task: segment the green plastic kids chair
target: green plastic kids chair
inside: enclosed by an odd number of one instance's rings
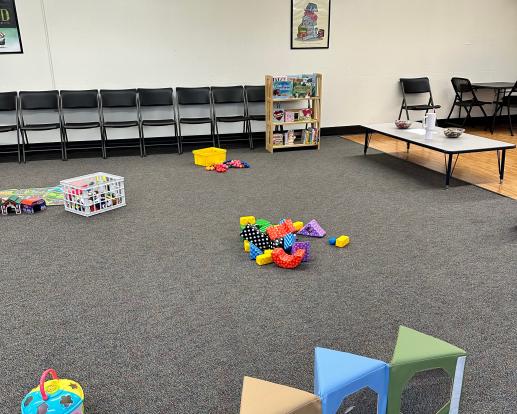
[[[446,371],[453,380],[451,399],[446,405],[439,410],[437,414],[458,414],[466,355],[465,351],[444,341],[400,325],[396,346],[390,366],[390,370],[387,414],[399,414],[401,406],[401,395],[406,385],[413,376],[420,372],[440,368]]]

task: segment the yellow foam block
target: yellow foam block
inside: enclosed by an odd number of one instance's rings
[[[347,236],[343,235],[336,239],[336,243],[335,246],[341,248],[345,247],[346,246],[350,243],[350,238]]]
[[[300,221],[297,221],[293,223],[294,229],[295,227],[296,232],[300,231],[304,226],[304,223]]]
[[[265,250],[263,254],[256,257],[256,263],[261,266],[265,265],[270,264],[273,262],[272,255],[272,250]]]
[[[247,225],[248,224],[254,225],[256,222],[256,218],[253,216],[244,216],[240,217],[240,225],[243,226]]]
[[[250,245],[248,240],[244,240],[244,250],[245,252],[249,252],[250,250]]]

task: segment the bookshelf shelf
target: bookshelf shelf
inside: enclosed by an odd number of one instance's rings
[[[309,147],[318,147],[319,149],[319,144],[288,144],[286,145],[273,145],[273,149],[288,148]]]
[[[271,99],[272,101],[276,103],[280,102],[286,102],[301,101],[299,102],[306,101],[311,101],[318,100],[321,98],[318,96],[313,96],[315,97],[297,98],[275,98]]]
[[[285,92],[279,85],[278,79],[270,75],[266,76],[265,84],[266,90],[266,150],[272,153],[277,149],[294,148],[320,148],[320,132],[322,85],[322,74],[316,74],[283,77],[289,82],[293,81],[292,85],[287,87],[286,97],[278,98],[274,92],[274,88],[281,94]],[[291,91],[295,95],[304,90],[309,85],[313,86],[309,96],[301,97],[289,96]],[[290,130],[296,134],[296,139],[293,144],[288,144],[285,136]],[[309,115],[313,115],[311,119],[297,119],[301,115],[309,116],[301,113],[310,108]],[[288,121],[277,119],[291,111],[290,117]],[[285,111],[276,117],[277,111]],[[298,128],[300,127],[306,125],[305,129]],[[291,104],[283,107],[284,103]],[[295,116],[293,121],[293,112]]]
[[[276,121],[272,122],[273,127],[274,126],[289,125],[310,124],[319,124],[319,120],[315,119],[310,119],[312,120],[302,120],[287,122],[278,122]]]

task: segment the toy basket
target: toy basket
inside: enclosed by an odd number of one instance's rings
[[[21,405],[21,414],[28,414],[53,413],[56,414],[84,414],[84,394],[82,388],[77,382],[66,379],[59,379],[55,370],[49,368],[41,375],[39,386],[33,389],[23,399]],[[52,376],[52,380],[44,381],[48,375]]]
[[[124,177],[114,175],[101,172],[82,176],[61,181],[61,185],[63,189],[64,201],[65,210],[77,214],[88,217],[94,215],[125,206],[126,204],[124,182]]]
[[[208,147],[210,148],[206,148],[192,151],[194,155],[194,161],[195,165],[204,166],[211,166],[215,164],[223,163],[226,159],[226,151],[227,150],[213,147]]]

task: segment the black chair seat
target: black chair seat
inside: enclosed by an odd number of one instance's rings
[[[200,118],[180,118],[180,123],[187,124],[201,124],[210,123],[212,122],[211,118],[207,117],[202,117]]]
[[[422,110],[429,110],[438,109],[442,107],[439,105],[430,105],[422,104],[420,105],[408,105],[407,108],[409,110],[417,110],[415,111]]]
[[[104,122],[104,126],[108,128],[121,128],[134,127],[138,126],[138,121],[134,120],[136,121],[114,121]]]
[[[142,123],[143,125],[148,126],[168,126],[173,125],[176,123],[174,119],[158,119],[156,120],[143,120]]]
[[[216,121],[221,122],[243,122],[247,121],[248,118],[244,116],[240,115],[242,116],[236,115],[238,116],[220,116],[216,117]]]
[[[96,122],[95,121],[91,122],[86,122],[66,123],[65,122],[64,127],[68,129],[87,129],[100,127],[100,122]]]
[[[15,125],[0,125],[0,133],[15,131],[17,128],[17,126]]]
[[[477,106],[481,106],[491,104],[491,102],[490,102],[475,100],[469,99],[471,100],[464,100],[460,102],[459,101],[456,105],[464,107]]]
[[[58,129],[60,128],[60,123],[47,123],[45,124],[27,124],[21,127],[22,130],[33,131],[40,131]]]
[[[252,121],[264,121],[266,120],[266,116],[264,115],[249,115],[249,119]]]

